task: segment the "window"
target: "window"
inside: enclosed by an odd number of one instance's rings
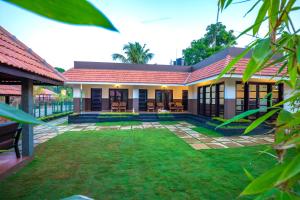
[[[198,98],[197,102],[198,108],[198,113],[199,115],[212,116],[224,116],[224,84],[222,83],[220,84],[204,86],[198,88]]]
[[[240,82],[236,82],[236,114],[239,114],[245,111],[250,110],[256,109],[260,108],[262,110],[257,114],[248,118],[253,119],[254,119],[264,114],[267,110],[271,103],[276,103],[282,100],[283,89],[282,84],[276,85],[275,85],[271,83],[248,83],[244,84]],[[271,93],[272,93],[272,97],[267,95]]]

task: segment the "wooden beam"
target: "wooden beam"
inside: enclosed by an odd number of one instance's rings
[[[21,102],[21,106],[23,111],[28,113],[32,115],[33,113],[33,81],[29,79],[28,79],[22,82],[22,90],[21,88],[22,93]],[[24,124],[22,128],[22,155],[25,156],[33,156],[34,148],[33,129],[33,125],[25,124]]]
[[[15,79],[15,81],[20,81],[22,78],[34,80],[36,85],[50,84],[51,85],[63,85],[63,81],[59,81],[48,78],[40,75],[27,72],[23,70],[17,69],[13,67],[2,64],[0,64],[0,73],[6,74],[10,76],[8,80],[9,81],[13,81],[12,78],[13,76]],[[2,80],[2,84],[10,84],[8,83],[4,83],[5,79]],[[12,83],[15,84],[17,83]]]

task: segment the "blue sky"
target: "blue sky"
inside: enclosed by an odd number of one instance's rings
[[[119,30],[120,33],[112,32],[101,28],[69,25],[53,21],[28,12],[0,0],[0,25],[6,29],[31,48],[53,66],[62,67],[66,69],[73,67],[73,60],[112,62],[111,54],[116,53],[121,53],[122,47],[125,43],[137,41],[141,43],[146,43],[155,56],[151,63],[164,64],[169,64],[171,60],[181,56],[182,50],[189,46],[190,42],[203,36],[208,25],[216,22],[217,4],[217,0],[125,0],[92,0],[91,2],[105,14]],[[255,18],[255,13],[243,18],[245,13],[252,2],[243,4],[236,4],[223,12],[220,16],[220,21],[230,29],[234,30],[236,35],[252,24]],[[253,38],[246,36],[238,40],[238,46],[243,47],[249,43]],[[293,18],[300,19],[299,11]],[[298,28],[300,24],[295,24]]]

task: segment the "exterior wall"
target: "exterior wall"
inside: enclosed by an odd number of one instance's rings
[[[189,90],[189,86],[141,86],[135,85],[137,86],[129,85],[82,85],[83,110],[84,111],[90,111],[91,105],[91,88],[102,88],[102,111],[106,111],[110,110],[109,103],[109,89],[128,89],[128,110],[133,110],[138,113],[139,101],[139,89],[147,89],[148,93],[148,101],[155,101],[155,90],[162,90],[164,89],[169,90],[173,90],[173,98],[174,102],[182,100],[182,90]],[[80,85],[73,85],[73,91],[75,111],[78,112],[80,111]],[[190,96],[190,90],[189,93]]]

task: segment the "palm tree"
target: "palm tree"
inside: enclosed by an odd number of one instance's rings
[[[138,42],[132,43],[128,42],[130,43],[124,45],[123,50],[125,54],[126,55],[118,54],[119,53],[112,54],[112,59],[121,61],[123,63],[145,64],[147,64],[154,56],[154,54],[149,52],[151,50],[147,49],[146,48],[146,44],[143,45],[143,46],[139,43]]]

